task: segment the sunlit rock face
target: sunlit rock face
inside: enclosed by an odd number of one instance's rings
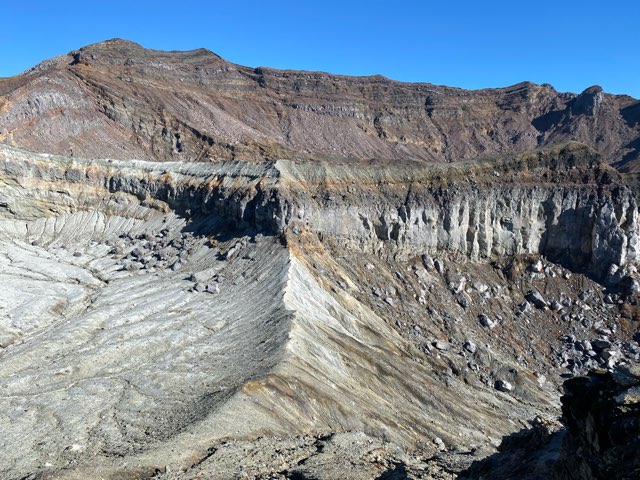
[[[325,73],[243,67],[227,61],[209,51],[167,52],[146,49],[132,42],[117,39],[92,45],[47,61],[18,76],[0,80],[0,141],[38,152],[93,158],[198,161],[228,160],[271,161],[279,159],[372,160],[453,162],[488,154],[525,151],[571,140],[583,142],[600,151],[607,163],[617,162],[624,171],[636,171],[639,155],[638,100],[628,96],[606,94],[596,85],[579,94],[557,92],[552,86],[524,82],[510,87],[470,91],[425,83],[402,83],[379,76],[349,77]]]
[[[0,82],[0,478],[157,478],[166,480],[205,478],[445,478],[486,468],[468,468],[474,460],[501,463],[494,449],[532,437],[547,450],[559,434],[561,378],[638,362],[638,211],[634,176],[618,172],[634,170],[637,159],[637,101],[592,87],[576,96],[529,83],[474,92],[425,84],[406,84],[379,77],[360,78],[236,66],[207,51],[160,52],[115,39],[52,59],[18,76]],[[538,467],[558,458],[559,452],[531,453],[527,457]],[[519,452],[500,468],[506,479],[512,465],[525,472]]]

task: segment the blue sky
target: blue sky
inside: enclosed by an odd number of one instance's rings
[[[566,0],[509,1],[415,1],[375,2],[325,0],[321,2],[263,0],[259,1],[117,1],[106,2],[76,1],[7,1],[2,7],[3,22],[0,28],[0,76],[11,76],[44,59],[99,41],[116,37],[129,39],[150,48],[182,50],[205,47],[231,61],[245,65],[326,71],[350,75],[381,74],[397,80],[427,82],[469,88],[506,86],[526,80],[554,85],[559,91],[580,91],[593,84],[602,85],[606,91],[640,97],[640,3],[636,0],[598,2]]]

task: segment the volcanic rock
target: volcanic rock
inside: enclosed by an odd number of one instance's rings
[[[631,479],[640,478],[640,458],[637,454],[637,447],[640,436],[640,398],[637,394],[640,378],[638,368],[633,369],[621,368],[615,372],[591,372],[589,376],[575,378],[565,382],[562,403],[563,418],[568,432],[563,444],[562,456],[557,465],[556,479],[595,479],[608,478]]]
[[[90,158],[139,159],[167,161],[273,160],[301,158],[330,159],[340,158],[404,161],[452,162],[489,154],[524,151],[572,140],[585,142],[627,171],[636,169],[640,152],[637,146],[640,131],[637,101],[627,96],[606,94],[596,85],[579,94],[557,92],[553,87],[526,82],[504,88],[469,91],[423,83],[402,83],[376,75],[368,77],[348,77],[324,73],[246,67],[234,64],[205,49],[182,52],[154,51],[125,40],[115,39],[88,46],[45,62],[17,77],[0,80],[0,141],[39,152]],[[495,168],[488,172],[497,179],[505,173]]]
[[[547,303],[539,292],[535,291],[529,291],[526,296],[526,299],[531,303],[537,308],[543,308],[547,307]]]
[[[0,477],[5,478],[341,478],[449,478],[467,468],[473,457],[504,443],[543,412],[557,413],[560,376],[633,361],[640,249],[637,195],[633,180],[607,164],[622,159],[619,168],[632,169],[637,156],[632,143],[638,134],[633,99],[592,90],[578,96],[531,84],[472,92],[426,84],[405,84],[378,77],[359,78],[236,66],[207,51],[158,52],[116,39],[81,49],[0,83],[0,424]],[[635,383],[615,393],[619,409],[635,405]],[[551,429],[537,428],[523,439],[552,438]],[[564,323],[544,305],[560,298]],[[593,326],[609,328],[606,339],[594,340]],[[604,290],[622,302],[601,304]]]
[[[513,385],[509,382],[505,380],[500,379],[495,382],[495,388],[500,391],[505,392],[511,392],[513,389]]]

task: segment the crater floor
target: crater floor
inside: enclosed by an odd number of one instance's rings
[[[417,478],[449,478],[495,450],[504,437],[527,428],[536,415],[552,420],[559,415],[560,374],[573,375],[591,364],[605,366],[638,360],[640,349],[633,339],[638,316],[633,298],[610,292],[591,278],[544,258],[536,251],[484,258],[474,249],[473,222],[461,208],[455,225],[439,196],[421,196],[436,224],[443,208],[450,226],[425,238],[423,255],[413,252],[426,228],[411,220],[410,197],[404,191],[423,187],[394,177],[393,170],[360,170],[367,185],[342,188],[318,168],[296,177],[301,165],[258,165],[235,163],[202,166],[68,159],[0,149],[0,397],[0,475],[4,478],[337,478],[374,478],[408,473]],[[600,264],[605,253],[633,251],[635,205],[629,195],[603,192],[603,209],[579,217],[581,228],[597,215],[617,225],[621,244],[595,243]],[[553,220],[523,216],[520,221],[529,240],[516,248],[529,248]],[[472,206],[474,196],[508,191],[488,184],[472,194],[453,185],[450,189]],[[531,185],[539,198],[554,198],[553,184]],[[447,170],[441,166],[436,172],[425,171],[424,185],[441,181]],[[581,178],[573,165],[576,150],[569,150],[566,169]],[[591,185],[584,183],[580,202],[588,202]],[[446,181],[464,182],[461,169],[465,165]],[[541,214],[555,211],[549,200]],[[344,171],[330,171],[341,182]],[[357,217],[358,231],[348,228]],[[563,237],[554,246],[571,243]]]

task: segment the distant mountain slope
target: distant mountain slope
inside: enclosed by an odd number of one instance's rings
[[[185,52],[165,52],[146,49],[134,43],[117,39],[88,46],[45,62],[16,77],[0,80],[0,142],[36,151],[85,157],[136,158],[153,160],[215,161],[233,158],[260,161],[287,158],[449,162],[497,152],[521,151],[575,139],[594,147],[623,171],[634,171],[640,164],[640,102],[630,97],[609,95],[596,85],[578,94],[556,92],[551,86],[522,83],[511,87],[471,91],[428,84],[400,83],[380,76],[350,77],[322,73],[245,67],[233,64],[204,49]]]

